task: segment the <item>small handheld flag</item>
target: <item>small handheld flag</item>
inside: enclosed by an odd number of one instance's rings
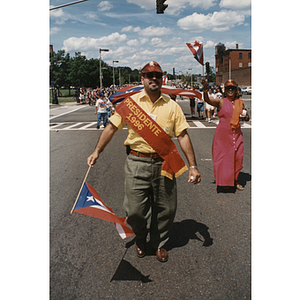
[[[203,66],[204,66],[203,57],[203,45],[201,44],[197,41],[196,40],[193,44],[189,43],[186,43],[186,44],[189,48],[193,54],[195,59]]]
[[[165,86],[168,82],[167,74],[163,76],[163,83]]]
[[[112,222],[114,223],[118,232],[122,239],[135,234],[126,224],[126,217],[122,218],[116,216],[111,208],[105,205],[96,191],[93,187],[86,182],[84,182],[77,202],[74,208],[74,212],[91,216]]]

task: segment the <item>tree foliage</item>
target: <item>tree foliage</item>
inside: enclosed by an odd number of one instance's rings
[[[78,87],[82,86],[95,88],[100,85],[99,70],[100,70],[99,59],[88,59],[79,52],[75,52],[75,57],[70,57],[69,53],[66,54],[64,50],[60,50],[57,52],[50,52],[50,84],[53,83],[56,88],[67,87],[73,86]],[[115,67],[115,82],[117,86],[119,83],[119,75],[121,75],[121,83],[126,84],[140,81],[139,70],[135,69],[133,70],[129,67]],[[113,68],[103,61],[101,61],[101,68],[103,76],[102,83],[105,88],[113,84]]]

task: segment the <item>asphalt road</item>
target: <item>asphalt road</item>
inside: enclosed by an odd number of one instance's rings
[[[192,126],[189,132],[195,151],[196,157],[203,180],[201,184],[195,186],[187,182],[187,171],[177,179],[178,191],[178,208],[170,240],[168,244],[169,262],[159,263],[151,251],[142,260],[136,256],[133,236],[122,241],[112,223],[88,216],[70,212],[88,168],[86,158],[93,150],[101,132],[95,128],[94,106],[80,105],[57,105],[50,106],[50,299],[201,299],[236,300],[251,299],[251,120],[243,130],[245,146],[244,167],[241,173],[241,178],[245,185],[245,191],[232,193],[217,193],[214,181],[211,147],[216,124],[202,121],[200,125],[189,117],[189,101],[178,101]],[[88,175],[87,182],[94,187],[106,205],[112,208],[119,217],[125,216],[122,206],[124,194],[124,161],[126,156],[123,144],[127,130],[118,131]],[[251,100],[249,96],[245,98],[247,107],[251,110]],[[174,139],[176,145],[182,155],[178,142]]]

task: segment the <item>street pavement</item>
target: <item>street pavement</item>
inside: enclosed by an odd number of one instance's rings
[[[212,299],[216,300],[231,299],[251,299],[251,119],[243,128],[245,151],[241,178],[246,190],[233,193],[217,193],[214,179],[211,149],[216,123],[212,123],[191,119],[188,100],[177,101],[182,108],[191,127],[188,131],[193,144],[200,172],[203,178],[202,184],[195,186],[187,182],[188,178],[187,171],[177,179],[178,193],[178,208],[167,249],[169,254],[169,262],[159,263],[150,248],[142,260],[136,256],[133,237],[122,240],[112,223],[88,216],[70,212],[88,168],[85,160],[93,150],[102,130],[96,130],[95,106],[73,104],[65,105],[51,105],[50,110],[50,280],[50,299]],[[87,182],[94,187],[105,204],[112,208],[119,217],[125,216],[122,206],[124,194],[124,162],[126,155],[123,143],[128,131],[124,130],[117,132],[88,175]],[[249,96],[245,101],[247,107],[251,110],[251,100]],[[185,159],[176,139],[173,139],[181,155]]]

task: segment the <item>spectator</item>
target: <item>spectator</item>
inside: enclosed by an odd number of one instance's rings
[[[105,128],[107,124],[107,118],[108,114],[106,106],[106,102],[103,94],[100,94],[100,98],[97,101],[95,107],[95,115],[97,115],[97,127],[95,128],[99,129],[101,124],[101,119]]]
[[[197,103],[197,107],[198,117],[200,120],[203,119],[204,119],[204,111],[205,101],[204,103],[203,99],[196,98]]]
[[[189,98],[190,102],[190,109],[192,118],[195,118],[195,99],[196,98],[193,97]],[[196,88],[192,87],[193,90]]]
[[[212,112],[214,110],[214,106],[213,106],[208,103],[206,103],[206,110],[207,116],[206,114],[207,118],[207,121],[210,122],[211,122]],[[212,90],[213,89],[209,88],[208,93],[208,97],[210,98],[214,98],[214,93],[213,95]]]

